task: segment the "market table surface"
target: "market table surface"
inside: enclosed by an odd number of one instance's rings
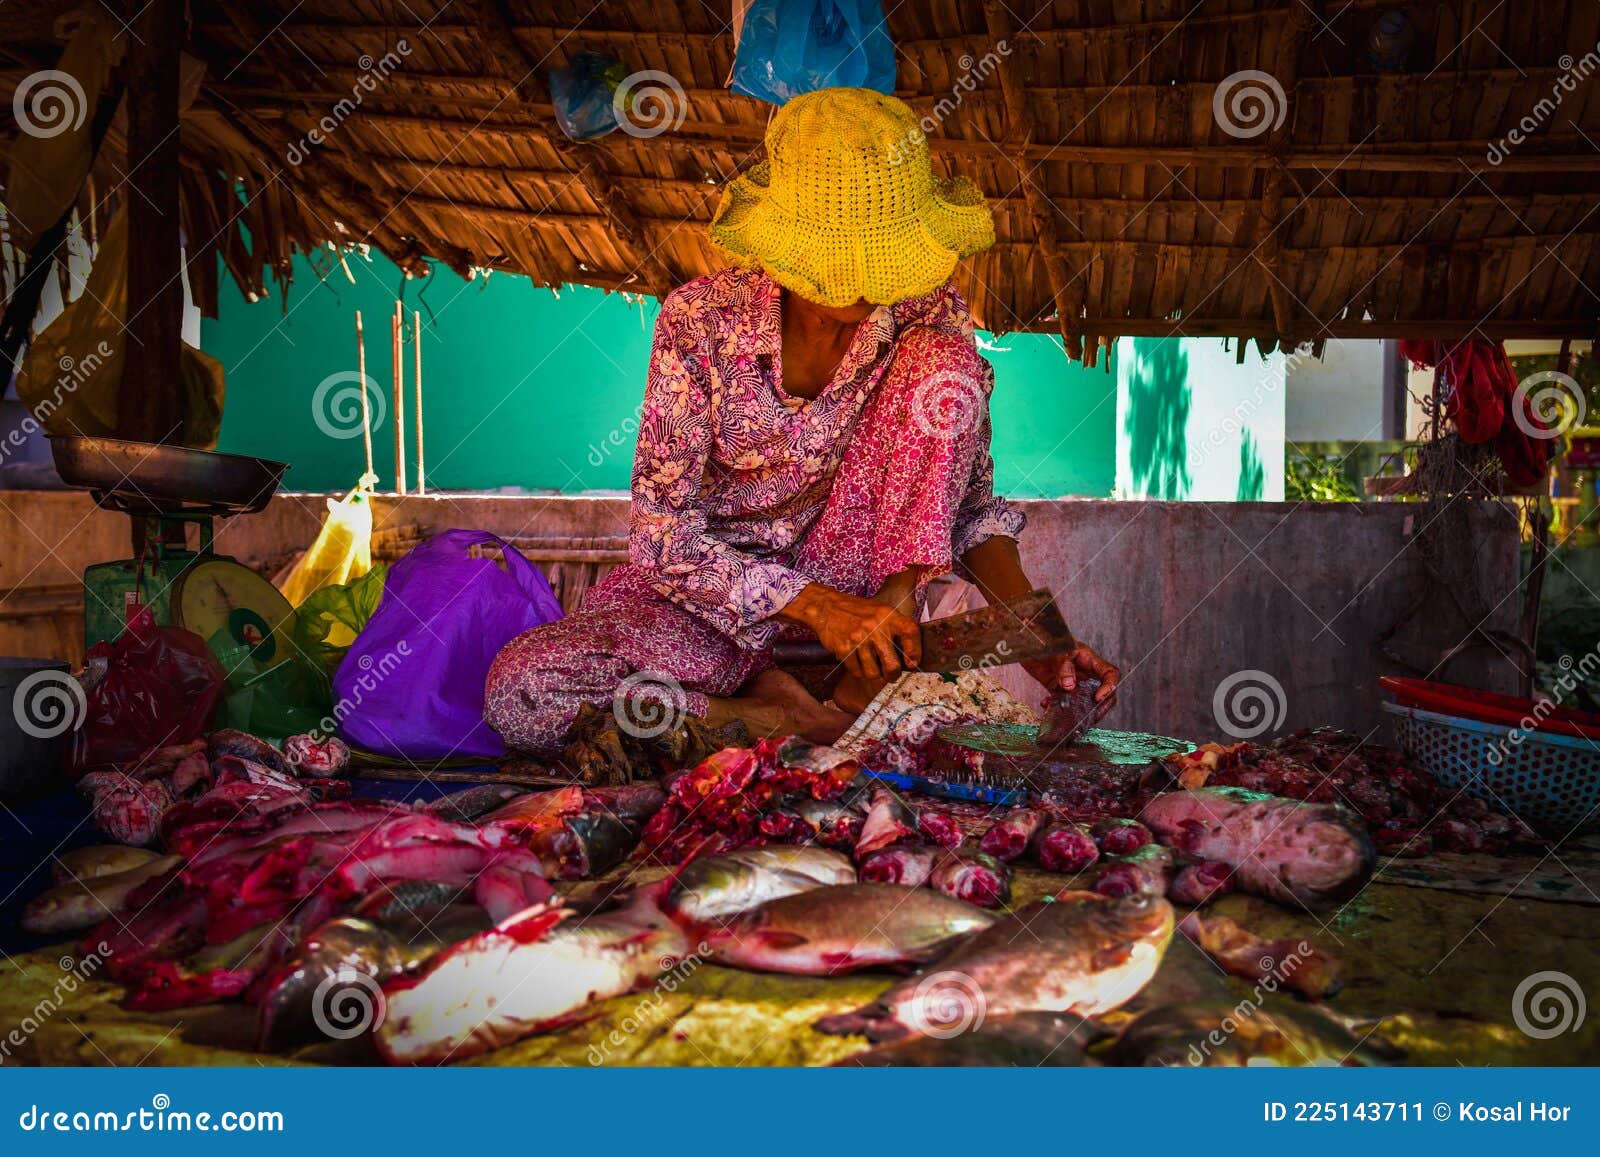
[[[1512,1016],[1513,994],[1524,978],[1546,969],[1566,973],[1591,992],[1600,973],[1600,907],[1374,883],[1344,908],[1312,918],[1251,897],[1229,896],[1208,907],[1208,914],[1227,915],[1264,938],[1307,937],[1344,959],[1346,984],[1331,1008],[1405,1050],[1408,1064],[1600,1064],[1600,1017],[1592,1008],[1575,1030],[1541,1041],[1519,1030]],[[593,1018],[557,1033],[530,1038],[467,1063],[498,1065],[806,1065],[836,1062],[866,1048],[864,1039],[824,1036],[809,1027],[819,1016],[852,1008],[879,994],[894,979],[883,972],[823,979],[765,975],[691,962],[651,989],[595,1005]],[[11,1048],[8,1063],[95,1065],[373,1063],[376,1058],[363,1039],[314,1045],[279,1058],[250,1051],[254,1011],[242,1005],[212,1005],[162,1013],[136,1013],[119,1008],[120,987],[92,978],[62,998],[59,989],[66,945],[13,956],[0,989],[0,1025],[28,1025],[24,1046]],[[1185,970],[1210,968],[1178,937],[1156,983],[1183,986]],[[1024,869],[1015,880],[1017,903],[1066,885],[1064,877]],[[1239,1000],[1249,998],[1250,986],[1233,979],[1226,983]]]

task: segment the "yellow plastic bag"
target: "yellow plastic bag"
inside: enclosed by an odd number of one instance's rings
[[[342,499],[328,499],[328,515],[315,541],[278,585],[291,606],[299,607],[315,592],[326,587],[347,584],[372,570],[371,553],[372,521],[369,485],[364,481]]]

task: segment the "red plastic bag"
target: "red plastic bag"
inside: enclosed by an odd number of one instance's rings
[[[1510,484],[1521,491],[1537,487],[1545,476],[1555,434],[1535,411],[1525,392],[1521,391],[1502,343],[1478,339],[1464,339],[1453,342],[1405,340],[1400,343],[1403,355],[1417,368],[1437,366],[1436,376],[1443,388],[1446,418],[1454,424],[1465,443],[1481,443],[1493,440]]]
[[[226,686],[225,672],[203,639],[198,634],[178,628],[157,626],[148,608],[139,612],[116,641],[96,643],[85,656],[91,674],[102,661],[106,670],[88,689],[84,725],[74,733],[71,764],[76,774],[107,765],[126,765],[163,746],[185,743],[204,735]]]

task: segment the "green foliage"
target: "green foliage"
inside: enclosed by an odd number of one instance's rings
[[[1338,463],[1319,459],[1292,458],[1286,463],[1285,482],[1285,498],[1290,501],[1360,501],[1360,496],[1341,472]]]

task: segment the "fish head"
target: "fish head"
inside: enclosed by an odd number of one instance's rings
[[[1055,902],[1082,904],[1084,917],[1094,929],[1096,942],[1111,948],[1119,945],[1152,944],[1164,947],[1175,927],[1175,911],[1163,896],[1139,893],[1113,897],[1095,893],[1067,890],[1055,894]]]

